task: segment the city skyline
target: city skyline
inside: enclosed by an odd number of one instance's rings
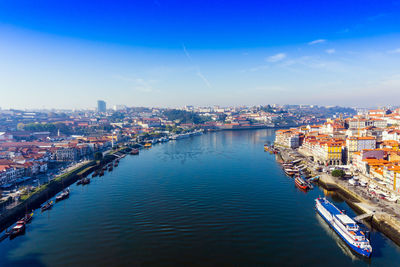
[[[369,107],[390,104],[395,105],[400,93],[400,41],[398,16],[400,12],[400,2],[356,1],[349,3],[342,1],[331,3],[288,1],[280,3],[257,3],[242,5],[238,2],[220,2],[184,3],[159,1],[113,5],[97,2],[94,11],[89,3],[49,2],[35,3],[36,9],[27,1],[0,4],[0,32],[2,39],[0,46],[0,73],[2,97],[0,103],[1,108],[54,108],[77,109],[94,107],[97,99],[103,99],[110,105],[180,107],[185,105],[206,106],[219,106],[258,105],[270,103],[285,104],[307,104]]]

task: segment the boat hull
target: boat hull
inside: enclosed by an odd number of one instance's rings
[[[306,191],[310,188],[309,187],[305,185],[301,185],[301,184],[296,181],[298,180],[295,180],[295,184],[298,188],[303,190]]]

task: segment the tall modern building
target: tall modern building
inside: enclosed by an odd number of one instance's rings
[[[106,102],[102,100],[98,100],[97,103],[97,111],[100,112],[106,112]]]

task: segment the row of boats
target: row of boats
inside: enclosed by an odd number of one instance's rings
[[[286,175],[290,177],[295,177],[294,181],[296,186],[301,189],[305,191],[309,190],[314,188],[313,187],[312,182],[313,182],[317,181],[319,177],[318,176],[314,177],[309,177],[306,173],[306,171],[307,167],[303,165],[297,165],[302,160],[295,160],[295,161],[283,163],[282,166]]]
[[[203,128],[198,130],[196,130],[189,132],[177,134],[173,134],[171,135],[158,138],[154,138],[150,140],[146,140],[145,143],[144,147],[151,147],[152,144],[161,143],[167,142],[171,140],[177,140],[192,137],[190,136],[195,136],[202,135],[204,132]]]
[[[6,236],[9,236],[11,240],[12,239],[21,234],[25,233],[26,227],[27,224],[30,223],[33,217],[33,212],[29,213],[25,213],[24,217],[17,221],[16,225],[9,231],[6,230]]]
[[[33,212],[29,213],[26,213],[23,218],[17,221],[14,227],[12,227],[10,231],[6,230],[5,235],[10,237],[12,239],[19,235],[24,234],[26,229],[26,225],[31,222],[34,214]],[[70,188],[68,187],[56,196],[55,201],[49,200],[40,207],[41,212],[49,210],[53,207],[55,202],[58,202],[68,198],[70,194]],[[114,167],[117,167],[119,163],[119,159],[118,159],[105,166],[101,169],[93,173],[92,177],[103,176],[106,170],[112,171]],[[85,177],[77,181],[77,185],[85,185],[90,183],[90,178]]]
[[[265,144],[264,147],[264,151],[269,152],[271,153],[269,154],[278,154],[279,152],[279,150],[272,145]]]
[[[172,135],[169,139],[173,140],[177,140],[187,138],[193,136],[201,135],[203,134],[203,130],[196,130],[191,132],[185,133]]]
[[[107,170],[111,172],[116,167],[119,165],[119,159],[115,160],[115,161],[108,164],[104,166],[100,169],[95,171],[92,175],[92,178],[99,176],[104,176],[104,174]],[[81,184],[83,185],[91,183],[89,178],[84,178],[77,182],[78,185]],[[132,152],[131,153],[132,155]]]
[[[10,239],[12,239],[19,235],[25,234],[26,226],[29,222],[30,223],[33,218],[34,213],[32,212],[30,213],[26,213],[23,218],[17,221],[15,226],[11,228],[11,230],[10,231],[6,231],[5,235],[10,237]],[[58,202],[63,200],[69,197],[70,193],[70,189],[66,187],[61,193],[56,196],[55,201]],[[52,208],[54,204],[54,200],[49,200],[40,207],[41,211],[42,212],[43,212]]]
[[[69,198],[70,193],[70,189],[69,187],[65,189],[62,192],[56,196],[55,201],[56,202],[62,201],[63,200]],[[52,200],[50,200],[41,206],[41,211],[43,212],[52,208],[54,204],[54,201]]]

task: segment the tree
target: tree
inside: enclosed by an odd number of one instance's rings
[[[332,174],[332,176],[341,178],[344,177],[345,173],[343,170],[339,169],[334,169],[336,170],[333,170],[331,174]]]
[[[164,115],[171,121],[178,121],[181,123],[193,123],[197,124],[209,120],[209,118],[204,116],[201,116],[193,112],[188,112],[188,111],[172,109],[173,110],[166,110],[164,111]]]
[[[22,123],[18,123],[17,126],[17,130],[21,130],[19,131],[24,130],[24,126],[26,126]]]
[[[103,154],[100,152],[96,152],[94,155],[94,159],[97,160],[102,160],[103,158]]]

